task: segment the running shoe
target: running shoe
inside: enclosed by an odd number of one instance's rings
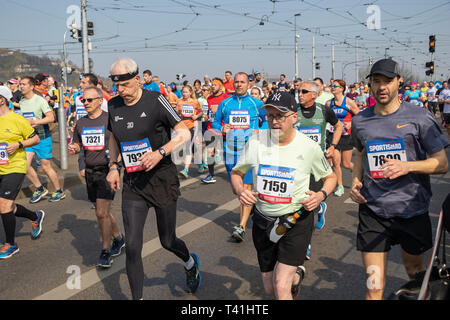
[[[102,249],[101,254],[98,261],[96,266],[98,267],[107,268],[111,267],[112,263],[111,255],[110,251],[106,250],[107,249]]]
[[[44,219],[45,215],[45,212],[42,210],[38,210],[37,212],[36,210],[37,220],[33,221],[31,221],[32,227],[32,229],[31,236],[33,240],[38,238],[40,234],[42,231],[42,223]]]
[[[236,239],[238,243],[244,240],[245,234],[246,233],[243,227],[244,226],[238,225],[240,226],[236,226],[235,225],[234,230],[232,234],[232,237]]]
[[[207,163],[203,163],[203,166],[205,170],[208,169],[208,164]]]
[[[216,181],[214,177],[215,176],[213,176],[210,174],[208,174],[207,177],[201,180],[203,183],[208,184],[215,183]]]
[[[200,174],[204,172],[205,168],[204,168],[203,164],[204,163],[198,165],[198,173],[200,173]]]
[[[309,244],[307,250],[305,257],[306,260],[311,260],[311,244]]]
[[[185,168],[179,172],[180,174],[181,175],[185,178],[187,179],[189,177],[188,170]]]
[[[8,243],[5,243],[0,249],[0,259],[7,259],[11,257],[13,255],[19,252],[19,249],[17,245],[12,245]]]
[[[338,186],[335,192],[334,193],[335,196],[339,197],[343,196],[345,191],[343,186]]]
[[[320,206],[320,208],[318,212],[318,220],[315,227],[318,229],[322,229],[324,227],[325,223],[325,214],[327,209],[327,205],[325,202],[321,202],[319,208]]]
[[[112,257],[114,257],[120,255],[122,250],[125,246],[125,240],[123,235],[121,235],[121,239],[119,240],[115,238],[113,240],[110,252]]]
[[[191,269],[187,270],[185,267],[186,279],[186,285],[188,289],[188,292],[192,294],[196,292],[199,287],[200,287],[202,278],[200,273],[199,270],[199,258],[197,254],[193,252],[192,251],[191,255],[194,260],[194,265]]]
[[[44,186],[42,191],[41,191],[37,189],[35,191],[33,194],[32,198],[28,201],[31,203],[35,203],[39,202],[42,198],[48,194],[48,191]]]
[[[51,202],[56,202],[61,200],[65,198],[66,196],[64,192],[62,191],[55,191],[57,192],[53,192],[51,198],[48,200]]]
[[[301,284],[305,276],[306,268],[302,265],[297,267],[297,271],[296,272],[299,276],[299,280],[297,284],[296,285],[292,285],[291,289],[291,293],[294,300],[295,300],[298,295],[300,291]]]

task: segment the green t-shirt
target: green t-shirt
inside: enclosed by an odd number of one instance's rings
[[[252,167],[254,188],[258,194],[256,206],[259,211],[268,216],[280,216],[297,211],[302,207],[301,202],[309,197],[305,194],[309,189],[311,173],[317,181],[331,174],[332,170],[319,145],[301,132],[296,131],[296,135],[292,142],[285,146],[280,146],[272,142],[270,138],[270,130],[262,130],[258,133],[253,134],[247,143],[244,152],[233,169],[246,174]]]
[[[334,98],[334,95],[328,92],[324,91],[323,90],[322,94],[315,99],[315,102],[324,105],[326,105],[326,101],[327,102]]]
[[[40,120],[44,118],[46,113],[53,110],[45,99],[35,93],[31,99],[22,98],[19,103],[20,107],[21,114],[26,118],[32,118],[36,120]],[[36,126],[36,130],[41,140],[51,136],[48,123],[43,125]]]

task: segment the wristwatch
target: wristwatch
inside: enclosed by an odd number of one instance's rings
[[[337,145],[332,143],[330,146],[333,146],[335,149]]]
[[[326,200],[328,195],[326,191],[322,189],[322,190],[319,191],[322,192],[324,195],[325,196],[324,201]]]
[[[18,142],[19,146],[19,148],[23,148],[23,144],[20,142]]]
[[[166,156],[166,152],[161,146],[158,150],[160,154],[164,157]]]

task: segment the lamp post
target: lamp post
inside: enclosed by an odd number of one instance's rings
[[[295,79],[297,79],[299,74],[298,61],[298,40],[299,36],[297,33],[297,29],[296,18],[302,14],[298,13],[294,15],[294,31],[295,37],[294,35],[295,41]]]

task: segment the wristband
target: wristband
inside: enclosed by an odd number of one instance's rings
[[[119,167],[111,167],[110,166],[109,171],[111,171],[115,170],[120,171]]]
[[[329,146],[334,146],[332,147],[336,148],[337,144],[333,144],[333,143]]]
[[[325,196],[324,201],[326,200],[328,195],[325,190],[324,191],[323,189],[319,191],[322,192],[324,195]]]

